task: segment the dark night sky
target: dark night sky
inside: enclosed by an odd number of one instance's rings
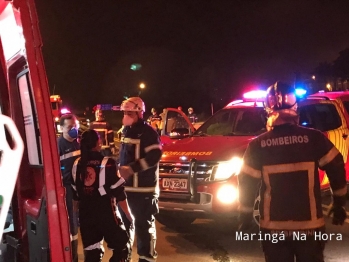
[[[145,100],[148,110],[153,106],[194,106],[198,112],[209,110],[211,102],[220,107],[241,93],[243,89],[259,86],[265,87],[278,79],[293,80],[295,72],[310,73],[320,61],[333,61],[338,55],[339,51],[349,47],[349,0],[343,0],[204,0],[198,1],[190,0],[174,1],[170,0],[116,1],[52,1],[38,0],[37,5],[44,46],[43,52],[51,90],[56,86],[55,93],[61,95],[65,103],[76,108],[102,103],[120,104],[125,93],[136,94],[139,82],[144,81],[148,88],[140,95]],[[142,63],[142,69],[138,71],[129,70],[132,63]]]

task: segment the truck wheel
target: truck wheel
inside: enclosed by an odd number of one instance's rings
[[[257,196],[254,203],[253,212],[253,218],[256,224],[259,226],[260,222],[259,223],[260,219],[259,205],[260,203],[260,197],[258,194]]]
[[[160,213],[155,216],[157,221],[163,225],[170,228],[175,228],[188,226],[195,221],[196,218],[195,217],[183,214],[174,214],[176,213],[168,214],[162,214]]]

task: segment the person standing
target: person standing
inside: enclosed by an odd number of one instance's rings
[[[72,186],[75,192],[75,198],[79,200],[79,213],[80,229],[84,250],[85,262],[101,262],[104,253],[103,246],[103,239],[107,242],[108,248],[113,249],[113,254],[109,261],[112,262],[121,262],[130,261],[131,257],[131,247],[130,238],[117,212],[116,203],[122,209],[130,223],[133,224],[133,217],[129,209],[124,188],[125,179],[117,176],[117,163],[111,158],[105,157],[100,153],[101,147],[101,140],[97,132],[93,130],[87,130],[82,134],[81,141],[81,158],[75,159],[73,170],[73,181]]]
[[[157,109],[153,108],[151,110],[152,115],[150,116],[149,117],[147,121],[154,129],[155,130],[158,132],[160,129],[162,118],[162,117],[158,115],[156,110]]]
[[[114,140],[114,132],[111,126],[105,119],[105,117],[102,110],[98,109],[95,112],[95,121],[93,121],[90,125],[90,129],[92,129],[98,132],[102,141],[102,151],[101,151],[104,156],[110,156],[115,154],[116,150]]]
[[[162,153],[162,149],[158,134],[155,130],[144,121],[143,114],[145,111],[145,105],[141,98],[137,97],[131,97],[121,103],[121,109],[124,113],[123,122],[124,127],[121,140],[120,159],[120,166],[119,171],[121,175],[126,181],[125,190],[126,190],[131,211],[135,218],[135,233],[137,237],[137,251],[140,262],[151,261],[155,261],[157,257],[157,253],[155,249],[156,241],[156,236],[155,219],[154,215],[158,213],[158,205],[159,187],[158,183],[159,177],[159,163]]]
[[[268,88],[265,106],[268,116],[267,125],[268,131],[250,142],[243,158],[243,165],[239,175],[240,211],[241,230],[246,229],[251,225],[254,202],[258,188],[261,201],[259,206],[260,216],[260,229],[263,249],[266,262],[293,262],[295,256],[298,262],[324,262],[323,252],[325,243],[314,236],[325,233],[325,224],[321,202],[321,193],[318,168],[326,171],[333,194],[333,204],[329,212],[333,215],[332,224],[337,225],[342,225],[346,218],[345,206],[347,189],[343,157],[331,141],[318,130],[298,126],[297,103],[294,87],[282,82],[277,82]],[[306,235],[306,240],[300,241],[293,236],[300,233]],[[274,233],[280,239],[276,243],[266,236]]]
[[[196,123],[198,119],[197,115],[195,114],[193,108],[191,107],[189,108],[188,109],[188,114],[187,116],[191,123]]]
[[[78,136],[78,130],[76,127],[76,122],[77,120],[75,116],[71,114],[66,114],[68,115],[63,115],[60,119],[60,124],[62,131],[62,135],[57,139],[59,153],[63,185],[65,189],[66,195],[66,205],[69,218],[70,232],[71,237],[72,253],[73,261],[76,262],[78,261],[78,255],[77,251],[78,243],[78,220],[77,215],[74,209],[77,205],[73,199],[73,191],[71,186],[72,180],[72,169],[74,162],[80,155],[80,146],[77,140]]]

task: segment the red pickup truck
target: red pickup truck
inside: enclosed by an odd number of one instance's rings
[[[163,153],[160,163],[160,195],[159,202],[160,212],[157,218],[160,223],[167,226],[183,225],[192,223],[196,218],[203,217],[215,218],[226,217],[236,217],[237,213],[238,201],[237,178],[242,162],[242,157],[249,142],[257,136],[266,131],[266,114],[263,107],[263,96],[259,91],[257,98],[254,93],[246,93],[243,99],[232,102],[216,113],[196,130],[182,112],[175,109],[167,109],[162,130]],[[348,127],[349,117],[347,110],[349,106],[349,92],[339,92],[335,93],[320,93],[308,96],[299,103],[300,125],[321,130],[332,141],[342,154],[346,163],[347,179],[349,181],[348,145],[349,141],[348,137],[349,133]],[[329,189],[329,182],[326,174],[320,171],[321,188],[325,190]],[[256,213],[256,221],[259,213]],[[256,207],[258,202],[256,197]]]

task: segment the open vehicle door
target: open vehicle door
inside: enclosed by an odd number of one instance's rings
[[[323,99],[315,98],[309,98],[304,100],[299,103],[299,107],[300,125],[307,127],[314,128],[323,132],[336,147],[340,152],[343,155],[344,161],[346,164],[346,170],[348,170],[349,164],[347,160],[348,156],[349,141],[348,137],[349,133],[347,119],[345,113],[338,102],[334,100]],[[323,171],[319,170],[320,174],[321,189],[325,189],[329,188],[329,181],[327,175]],[[348,171],[347,173],[347,181],[348,179]]]
[[[4,252],[0,257],[6,261],[45,261],[71,262],[69,226],[65,203],[65,191],[62,184],[58,151],[50,101],[49,89],[41,49],[42,45],[37,16],[34,0],[0,0],[0,103],[1,113],[11,118],[15,124],[24,142],[23,158],[20,164],[15,188],[13,194],[11,204],[13,215],[13,230],[6,234],[6,253],[12,253],[11,257],[6,260]],[[7,175],[1,170],[0,176]],[[11,145],[12,151],[16,148]]]
[[[171,143],[176,139],[181,139],[193,134],[195,130],[194,126],[192,124],[189,120],[187,116],[181,111],[177,109],[173,108],[168,108],[161,114],[162,120],[160,128],[161,132],[161,141],[163,145]]]

